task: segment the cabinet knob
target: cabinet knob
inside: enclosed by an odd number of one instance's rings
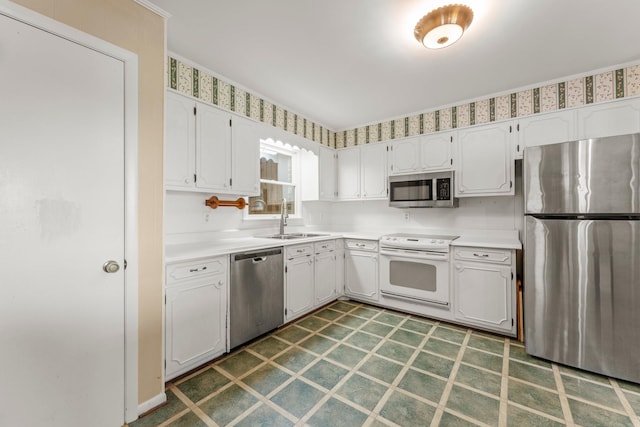
[[[186,184],[190,184],[191,182],[191,178],[185,178],[184,181]]]

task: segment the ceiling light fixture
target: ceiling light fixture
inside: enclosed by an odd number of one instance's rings
[[[459,40],[465,31],[471,24],[473,17],[473,10],[468,6],[456,4],[441,7],[432,11],[420,19],[414,30],[414,34],[417,40],[422,43],[425,47],[433,49],[439,49],[449,46]]]

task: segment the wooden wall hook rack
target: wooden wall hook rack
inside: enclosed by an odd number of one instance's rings
[[[239,198],[235,201],[229,200],[219,200],[217,196],[213,196],[205,201],[205,205],[213,209],[220,207],[226,206],[235,207],[239,209],[244,209],[247,205],[245,198]]]

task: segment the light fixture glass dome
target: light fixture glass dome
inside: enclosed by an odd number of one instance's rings
[[[422,41],[425,47],[433,49],[437,49],[446,47],[452,44],[461,38],[463,31],[462,27],[456,24],[446,24],[437,27],[427,33]]]

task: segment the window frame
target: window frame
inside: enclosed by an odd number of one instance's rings
[[[294,187],[295,201],[295,213],[288,216],[289,219],[302,219],[301,187],[300,158],[300,148],[289,144],[278,139],[268,138],[260,138],[260,154],[263,148],[291,157],[291,182],[269,180],[260,178],[259,181],[261,187],[263,183]],[[280,214],[250,214],[248,206],[244,211],[243,220],[253,221],[268,220],[280,220]],[[249,204],[249,197],[246,197],[247,204]]]

